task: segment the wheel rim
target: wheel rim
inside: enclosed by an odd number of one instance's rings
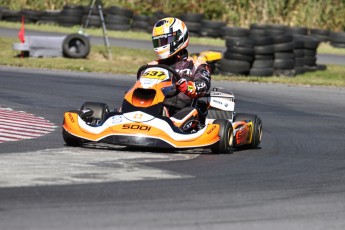
[[[232,129],[229,129],[228,132],[228,138],[229,136],[228,140],[228,144],[229,148],[231,148],[233,144],[233,134]]]
[[[261,123],[258,127],[258,144],[261,143],[262,135],[262,127]]]

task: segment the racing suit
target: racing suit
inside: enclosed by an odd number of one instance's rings
[[[191,105],[193,98],[197,98],[205,95],[211,86],[211,80],[210,69],[207,63],[188,57],[188,51],[184,49],[171,58],[150,62],[149,65],[162,64],[168,65],[174,69],[178,74],[179,72],[181,78],[186,79],[187,91],[181,92],[175,96],[165,99],[164,104],[168,109],[169,115],[171,116],[178,111],[187,106]],[[207,109],[205,104],[200,100],[197,105],[201,113],[202,113],[206,116]]]

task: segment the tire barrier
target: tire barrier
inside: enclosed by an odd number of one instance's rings
[[[109,30],[126,31],[130,30],[131,26],[130,23],[133,16],[133,11],[129,10],[130,9],[121,8],[114,6],[112,6],[108,8],[107,7],[105,21],[107,29]]]
[[[252,24],[249,29],[249,33],[242,31],[235,36],[234,34],[226,39],[226,50],[223,54],[223,59],[227,59],[219,64],[221,73],[233,75],[234,74],[261,76],[290,76],[290,77],[310,71],[322,70],[326,67],[317,65],[317,48],[322,40],[313,36],[305,35],[308,29],[304,27],[298,27],[292,28],[280,25],[264,25]],[[327,32],[322,30],[314,31],[314,33],[323,34],[325,40]],[[246,62],[250,64],[249,71],[246,67],[242,62]],[[335,37],[339,38],[338,32]],[[236,27],[233,31],[239,30]]]
[[[81,23],[81,19],[84,12],[84,7],[80,5],[65,5],[61,11],[58,17],[58,24],[62,26],[69,27],[70,27],[82,24]]]
[[[207,37],[218,38],[222,36],[222,28],[226,26],[227,25],[223,22],[214,21],[210,20],[203,20],[201,24],[202,26],[201,25],[200,35],[204,37]]]
[[[330,43],[333,47],[340,48],[345,48],[345,32],[330,32]]]
[[[149,21],[150,17],[146,15],[133,15],[131,27],[132,30],[141,31],[142,31],[146,32],[150,25]]]
[[[203,14],[193,13],[184,13],[186,14],[181,14],[179,18],[185,23],[191,36],[199,36],[201,35],[200,32],[202,28]]]

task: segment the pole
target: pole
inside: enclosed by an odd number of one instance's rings
[[[112,58],[112,54],[110,49],[110,45],[107,32],[104,16],[100,0],[91,0],[90,9],[84,26],[84,28],[82,24],[80,30],[79,28],[79,33],[84,34],[84,29],[86,29],[88,27],[90,18],[92,13],[93,8],[94,8],[96,4],[97,6],[101,21],[103,33],[104,43],[106,47],[108,54],[108,56],[109,60],[113,60]]]

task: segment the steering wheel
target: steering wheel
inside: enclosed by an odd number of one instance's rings
[[[140,77],[142,72],[147,69],[149,68],[156,67],[162,68],[169,71],[171,74],[172,72],[174,79],[175,77],[175,82],[179,82],[177,81],[181,79],[181,76],[171,67],[167,65],[162,64],[159,64],[155,65],[144,65],[139,68],[137,72],[137,79],[138,81]]]

